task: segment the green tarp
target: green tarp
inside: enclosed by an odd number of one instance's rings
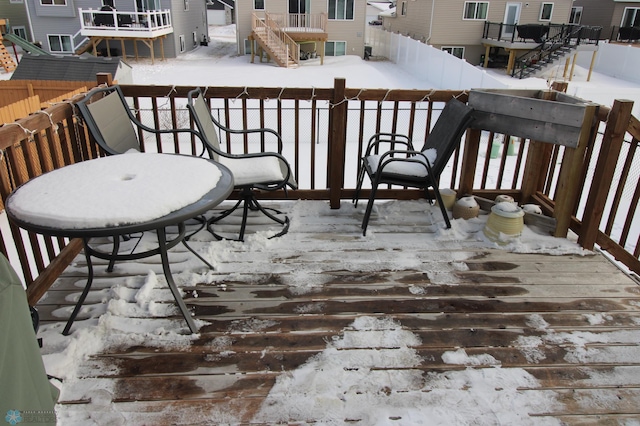
[[[54,408],[58,395],[58,389],[49,382],[45,369],[33,326],[25,291],[18,276],[5,257],[0,253],[0,425],[56,425],[56,420]]]

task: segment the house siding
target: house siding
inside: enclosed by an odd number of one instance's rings
[[[384,17],[384,26],[386,30],[406,35],[418,40],[426,42],[437,48],[444,46],[465,47],[464,59],[472,63],[479,63],[480,57],[484,52],[481,42],[485,20],[463,20],[464,0],[450,0],[446,2],[436,2],[434,7],[433,0],[407,0],[407,16],[400,16],[401,0],[397,1],[396,17]],[[527,2],[517,2],[502,0],[488,0],[489,6],[486,22],[503,22],[507,3],[521,3],[521,9],[519,23],[538,23],[545,24],[549,22],[539,20],[542,3],[554,3],[551,22],[560,24],[568,22],[572,4],[571,0],[542,1],[538,0],[531,0]],[[430,17],[433,9],[433,19]]]
[[[605,29],[611,27],[611,25],[619,25],[620,21],[613,23],[614,2],[610,0],[576,0],[573,6],[580,6],[583,8],[581,20],[581,24],[585,25],[598,26],[603,27],[604,36],[608,34]]]
[[[360,56],[364,54],[366,16],[366,0],[354,0],[354,19],[342,21],[330,20],[327,25],[328,41],[342,41],[346,42],[347,54],[352,54]],[[250,35],[252,31],[252,14],[255,13],[260,17],[264,16],[263,11],[255,11],[253,8],[253,0],[236,0],[236,29],[239,46],[239,51],[245,53],[244,42]],[[269,13],[280,14],[284,14],[288,13],[288,0],[265,0],[265,11]],[[314,14],[327,13],[328,5],[326,0],[311,0],[309,14]]]
[[[33,26],[34,40],[41,41],[44,49],[49,50],[48,35],[56,34],[73,36],[79,32],[81,27],[79,18],[77,13],[78,9],[99,9],[102,5],[101,0],[68,0],[67,6],[41,6],[38,0],[28,1],[29,12]],[[184,0],[162,0],[162,9],[170,9],[174,32],[163,38],[164,56],[170,58],[178,56],[180,52],[179,36],[184,34],[186,43],[186,51],[193,50],[192,31],[197,33],[198,41],[202,40],[203,35],[208,33],[206,14],[206,6],[203,0],[189,0],[189,11],[184,11]],[[118,11],[135,11],[135,2],[131,0],[115,0],[114,5]],[[143,43],[137,42],[139,56],[150,56],[149,49]],[[121,49],[121,44],[119,40],[111,40],[109,47],[115,49]],[[128,41],[124,43],[128,54],[133,53],[133,41]],[[159,41],[154,43],[155,56],[161,56]],[[103,41],[98,48],[106,47]],[[80,39],[75,39],[73,43],[78,43]]]

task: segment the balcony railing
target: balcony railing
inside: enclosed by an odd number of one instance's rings
[[[563,145],[539,142],[476,129],[470,130],[441,177],[440,186],[491,199],[500,194],[512,195],[517,201],[539,203],[547,216],[554,217],[559,227],[564,224],[578,235],[578,242],[587,249],[599,246],[636,273],[640,273],[637,207],[640,194],[637,166],[640,162],[640,121],[631,115],[632,101],[616,101],[612,107],[598,106],[593,122],[586,124],[591,136],[581,151]],[[209,87],[205,94],[214,114],[225,124],[234,128],[272,127],[281,133],[285,141],[284,154],[292,166],[300,188],[287,194],[290,199],[328,200],[331,208],[339,208],[342,200],[350,200],[354,193],[359,159],[370,135],[380,131],[406,133],[417,141],[424,140],[445,102],[454,97],[466,103],[467,92],[440,90],[399,90],[347,88],[345,80],[337,79],[333,88],[279,88]],[[0,149],[4,156],[0,169],[0,194],[3,200],[20,184],[47,171],[102,155],[89,139],[86,128],[77,119],[72,102],[64,102],[0,128]],[[1,252],[18,258],[27,286],[30,303],[34,304],[82,247],[77,241],[37,236],[10,225],[10,235],[2,234]],[[149,126],[163,128],[190,127],[190,118],[184,107],[189,87],[127,85],[122,87],[138,117]],[[196,140],[164,139],[141,135],[144,150],[151,152],[177,152],[194,155],[201,151]],[[267,143],[242,136],[235,140],[229,135],[220,139],[229,152],[244,152]],[[396,187],[380,188],[379,197],[390,199],[409,199],[424,196],[420,191]],[[506,144],[500,156],[491,155],[495,142]],[[566,199],[567,187],[576,189],[576,201]],[[270,193],[261,196],[276,198],[285,194]],[[565,173],[567,168],[578,171],[569,175]],[[363,190],[360,196],[367,197],[369,191]]]
[[[89,9],[79,9],[79,13],[81,25],[80,34],[86,37],[97,36],[123,37],[152,38],[172,33],[173,29],[170,10],[155,10],[143,12],[117,11],[116,10],[108,11]]]
[[[510,43],[522,42],[541,43],[546,40],[564,39],[566,35],[571,35],[573,45],[586,44],[598,44],[602,29],[601,27],[597,27],[571,24],[537,24],[519,25],[490,22],[485,22],[483,32],[482,38],[490,40],[502,41]]]
[[[282,30],[290,32],[327,32],[327,16],[325,13],[313,14],[287,14],[269,13],[269,16]]]

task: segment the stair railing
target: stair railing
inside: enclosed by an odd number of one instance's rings
[[[252,23],[254,31],[260,34],[264,34],[264,41],[275,55],[283,54],[285,58],[279,58],[288,68],[290,60],[299,65],[300,57],[299,45],[281,29],[273,19],[272,20],[266,12],[263,20],[253,13],[252,18]],[[255,31],[257,29],[260,31]]]

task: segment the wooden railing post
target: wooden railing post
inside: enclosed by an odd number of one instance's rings
[[[479,129],[469,128],[466,133],[466,137],[463,154],[461,168],[460,184],[458,190],[460,195],[473,194],[473,189],[477,160],[479,151],[480,141],[482,130]]]
[[[551,159],[551,153],[553,149],[553,145],[539,141],[531,140],[528,149],[523,176],[521,192],[521,203],[528,203],[532,201],[533,195],[540,191],[543,191],[548,169]],[[554,99],[554,95],[552,91],[548,91],[543,94],[542,99],[546,100],[550,100]]]
[[[566,148],[563,157],[563,164],[560,172],[555,200],[554,216],[557,222],[555,234],[556,237],[566,237],[570,226],[572,217],[575,213],[580,187],[582,183],[582,174],[585,158],[585,153],[591,137],[591,131],[595,115],[597,108],[597,104],[588,104],[585,108],[583,123],[578,143],[575,148]]]
[[[111,73],[100,72],[102,73],[96,73],[96,78],[98,85],[105,84],[109,86],[113,85],[113,78]]]
[[[609,115],[604,133],[597,163],[584,212],[578,241],[581,246],[592,251],[597,238],[600,224],[603,216],[605,203],[610,192],[611,186],[627,128],[628,128],[634,102],[630,100],[615,100]]]
[[[346,138],[347,111],[348,103],[345,96],[346,81],[343,77],[334,79],[334,94],[329,116],[330,134],[328,153],[328,182],[330,202],[330,208],[335,209],[340,208],[341,193],[344,185]]]

